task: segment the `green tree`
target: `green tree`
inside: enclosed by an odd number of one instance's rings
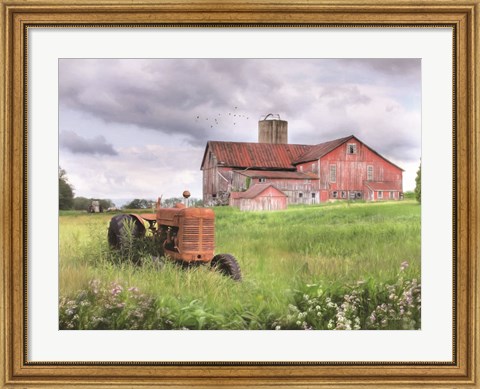
[[[66,171],[59,166],[59,209],[64,210],[73,209],[73,201],[74,195],[73,188],[71,184],[69,184]]]
[[[134,199],[129,203],[123,206],[124,209],[146,209],[151,207],[152,205],[153,200],[139,199]]]
[[[162,199],[162,201],[161,206],[164,208],[168,208],[173,207],[178,203],[183,203],[184,201],[185,200],[181,197],[171,197],[173,198]]]
[[[415,192],[414,190],[416,200],[420,203],[421,203],[421,164],[420,164],[415,181],[416,183]]]
[[[204,205],[203,200],[201,199],[194,198],[190,198],[189,201],[191,207],[203,207]]]
[[[90,199],[83,197],[75,197],[73,201],[73,208],[76,210],[87,210],[89,206],[91,203],[91,199]]]

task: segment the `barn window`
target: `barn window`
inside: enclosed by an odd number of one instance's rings
[[[394,192],[392,191],[389,192],[389,197],[390,199],[394,199]]]
[[[334,198],[338,198],[338,192],[337,191],[333,191],[332,193],[332,197]]]
[[[347,192],[345,191],[341,191],[341,197],[342,199],[346,199],[347,197]]]
[[[362,192],[356,192],[355,195],[357,199],[361,199],[362,197]]]
[[[312,198],[313,200],[316,196],[316,193],[314,192],[311,193]]]
[[[303,193],[301,192],[299,192],[298,195],[299,198],[303,198]]]
[[[380,199],[384,198],[383,197],[383,192],[382,191],[378,191],[378,196],[376,196]]]
[[[259,182],[262,183],[266,182],[266,178],[259,178]]]
[[[336,182],[336,165],[330,165],[330,182]]]
[[[357,145],[354,143],[350,143],[348,144],[347,145],[347,154],[356,154],[357,152]]]
[[[367,166],[367,181],[373,181],[373,167],[374,166],[371,165]]]

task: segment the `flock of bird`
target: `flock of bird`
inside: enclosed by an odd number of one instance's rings
[[[216,116],[212,117],[213,116],[207,116],[205,117],[198,114],[195,118],[195,123],[203,123],[208,122],[207,125],[210,125],[210,128],[213,128],[214,126],[218,126],[221,122],[225,120],[225,118],[235,125],[236,125],[238,121],[244,119],[249,120],[249,117],[245,114],[241,114],[237,111],[238,107],[236,105],[232,111],[224,114],[220,113]]]

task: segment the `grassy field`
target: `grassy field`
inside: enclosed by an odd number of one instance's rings
[[[233,253],[241,266],[243,282],[236,282],[204,266],[186,270],[168,261],[155,261],[145,252],[142,266],[135,265],[109,250],[107,242],[107,227],[112,214],[91,214],[72,212],[61,212],[60,220],[60,328],[69,329],[414,329],[420,328],[420,206],[414,201],[406,200],[401,202],[367,203],[337,203],[312,206],[292,206],[286,211],[245,213],[229,207],[216,207],[216,253]]]

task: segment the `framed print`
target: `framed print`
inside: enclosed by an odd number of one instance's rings
[[[311,387],[478,387],[478,155],[478,1],[417,3],[364,1],[338,4],[320,0],[312,2],[214,3],[199,1],[161,3],[26,1],[2,2],[2,170],[2,303],[1,307],[2,387],[161,387],[166,386]]]

